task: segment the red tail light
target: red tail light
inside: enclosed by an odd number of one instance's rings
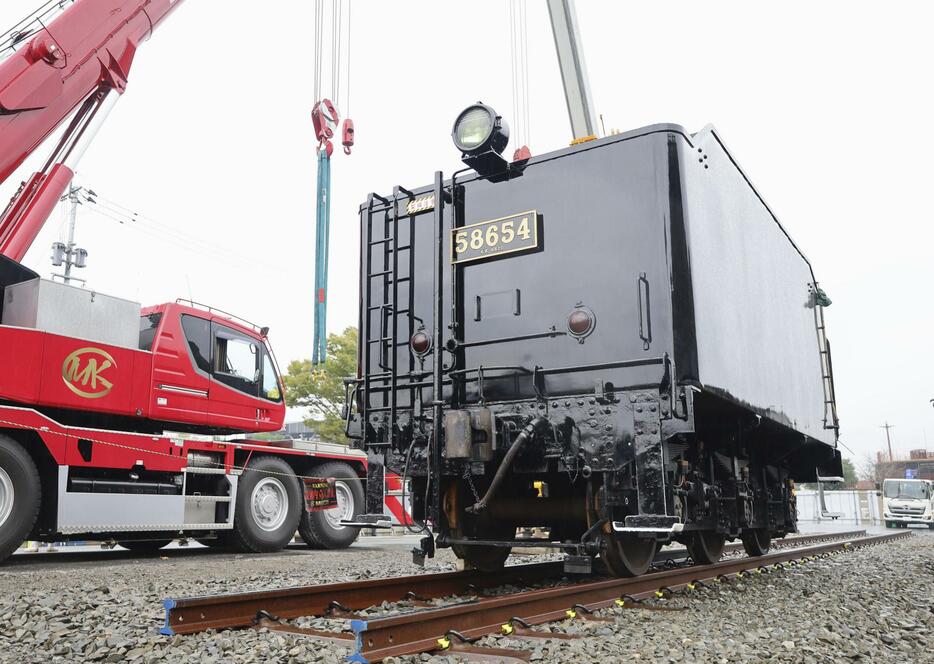
[[[410,347],[415,354],[421,356],[429,352],[432,346],[432,340],[430,335],[426,332],[422,330],[418,330],[410,339]]]
[[[568,317],[567,325],[569,333],[577,338],[582,339],[591,333],[595,326],[595,317],[593,313],[589,308],[579,305],[572,310]]]

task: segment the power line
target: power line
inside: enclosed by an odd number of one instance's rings
[[[87,190],[81,201],[90,204],[90,210],[125,227],[130,227],[147,235],[202,256],[214,254],[224,256],[240,264],[288,272],[282,265],[269,263],[255,257],[246,256],[222,246],[216,244],[205,238],[184,232],[175,227],[164,224],[153,218],[133,210],[121,204],[104,197],[91,190]]]

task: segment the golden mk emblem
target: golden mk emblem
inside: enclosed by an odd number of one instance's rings
[[[107,370],[116,366],[116,362],[110,354],[103,350],[92,347],[85,347],[77,350],[68,355],[65,359],[62,366],[62,378],[68,388],[80,397],[91,399],[103,397],[111,391],[113,383],[102,375]]]

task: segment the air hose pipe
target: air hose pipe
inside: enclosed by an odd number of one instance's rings
[[[549,425],[548,419],[539,415],[529,422],[518,435],[502,460],[492,481],[481,500],[465,510],[470,513],[480,513],[489,505],[505,479],[509,469],[525,443],[533,437],[538,429]]]

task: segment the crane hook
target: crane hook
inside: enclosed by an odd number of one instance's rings
[[[345,155],[351,155],[351,148],[354,144],[354,135],[355,133],[353,120],[349,118],[346,118],[343,123],[342,132],[342,143]]]

